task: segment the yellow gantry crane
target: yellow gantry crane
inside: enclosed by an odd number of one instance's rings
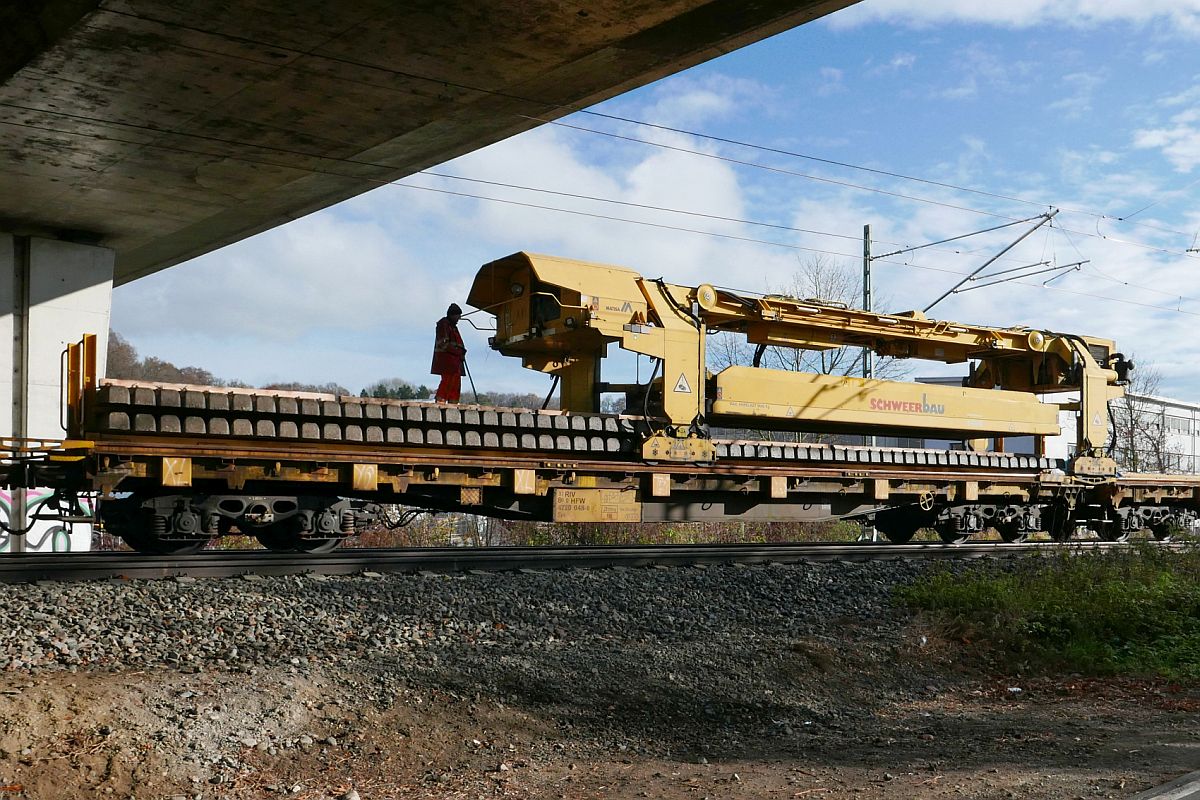
[[[491,347],[506,355],[521,357],[524,366],[561,378],[561,406],[565,411],[598,412],[601,392],[625,391],[628,413],[643,415],[659,424],[642,445],[645,459],[707,462],[714,457],[707,426],[963,439],[979,450],[991,439],[1022,435],[1041,437],[1059,434],[1058,410],[1073,410],[1077,417],[1077,453],[1071,463],[1072,474],[1100,479],[1115,475],[1116,465],[1106,453],[1109,401],[1122,395],[1130,365],[1110,340],[1024,328],[998,328],[927,319],[922,312],[875,313],[828,302],[774,295],[748,296],[707,284],[691,287],[672,284],[619,267],[520,252],[482,266],[467,301],[495,315],[498,326]],[[730,366],[714,374],[707,369],[706,338],[714,332],[738,333],[756,346],[826,350],[847,346],[868,348],[878,355],[973,365],[962,386],[935,385],[787,371],[753,366]],[[654,375],[646,385],[611,384],[601,381],[601,363],[611,344],[655,359]],[[1041,395],[1077,392],[1079,400],[1066,403],[1042,402]]]

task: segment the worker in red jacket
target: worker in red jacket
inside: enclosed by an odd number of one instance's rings
[[[462,315],[461,307],[452,303],[447,310],[446,316],[437,322],[431,372],[442,377],[434,399],[439,403],[459,403],[461,391],[461,377],[464,373],[466,350],[462,338],[457,329],[457,324]]]

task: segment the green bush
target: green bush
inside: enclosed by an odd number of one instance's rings
[[[1027,662],[1092,674],[1156,674],[1174,678],[1200,678],[1200,550],[1171,551],[1147,544],[1123,550],[1034,557],[1012,565],[980,565],[963,572],[942,571],[898,590],[901,601],[944,625],[952,635],[989,646],[1014,662]]]

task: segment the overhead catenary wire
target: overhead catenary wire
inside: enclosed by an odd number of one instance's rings
[[[1108,275],[1093,264],[1090,264],[1089,269],[1104,280],[1117,284],[1146,291],[1175,299],[1181,301],[1200,302],[1197,298],[1183,295],[1177,292],[1170,292],[1160,289],[1135,283]],[[1082,251],[1072,237],[1069,231],[1057,226],[1054,228],[1061,232],[1081,259],[1085,258]],[[1056,276],[1053,280],[1060,276]]]
[[[63,112],[30,108],[0,101],[0,107],[7,106],[31,112],[52,114],[104,126],[123,127],[159,134],[166,134],[213,143],[260,149],[276,153],[352,165],[392,170],[396,168],[389,165],[355,159],[308,153],[278,146],[243,142],[210,135],[185,132],[172,132],[152,126],[106,120]],[[63,135],[102,140],[169,151],[242,161],[248,163],[370,181],[383,184],[385,180],[263,160],[258,158],[199,150],[157,142],[132,141],[107,134],[66,130],[10,120],[0,120],[0,124],[22,127]],[[427,174],[439,177],[521,189],[529,191],[643,208],[771,228],[775,228],[834,238],[858,241],[860,237],[722,216],[589,196],[428,171],[423,171],[415,174]]]
[[[1155,205],[1158,201],[1127,215],[1120,216],[1057,204],[1051,204],[1022,197],[989,191],[878,168],[806,154],[766,145],[650,122],[585,108],[578,108],[573,112],[582,114],[732,145],[865,172],[976,195],[1039,207],[1054,205],[1064,212],[1096,217],[1175,234],[1186,235],[1184,232],[1148,223],[1130,222],[1131,217]],[[1170,193],[1182,192],[1199,182],[1198,180]]]
[[[556,196],[668,213],[685,215],[719,221],[735,223],[826,237],[858,241],[860,237],[792,226],[701,212],[678,209],[650,204],[619,200],[578,193],[541,188],[493,180],[470,177],[428,170],[422,170],[415,174],[439,178],[532,192]]]
[[[1124,222],[1137,215],[1161,203],[1164,196],[1171,194],[1179,194],[1200,183],[1200,178],[1197,178],[1179,189],[1171,190],[1162,194],[1159,198],[1128,214],[1117,218],[1118,221]]]
[[[1055,210],[1047,214],[1041,215],[1040,221],[1029,230],[1024,233],[979,267],[971,272],[961,281],[938,297],[924,308],[922,312],[927,312],[948,296],[955,293],[968,281],[976,276],[1006,253],[1030,236],[1040,228],[1051,221],[1059,211]]]
[[[1077,263],[1072,264],[1048,266],[1044,269],[1039,269],[1008,277],[1001,278],[987,282],[970,286],[963,286],[955,289],[953,293],[958,294],[965,292],[984,288],[1052,272],[1065,274],[1070,271],[1078,271],[1081,265]],[[1001,273],[993,273],[989,276],[975,276],[970,280],[977,280],[995,276]],[[1054,280],[1062,275],[1055,275],[1047,280]],[[1042,262],[1043,265],[1050,262]],[[1043,281],[1043,287],[1047,283]]]
[[[770,240],[765,240],[637,220],[632,220],[570,209],[545,206],[430,187],[395,182],[390,184],[398,187],[416,189],[499,203],[535,208],[567,214],[594,217],[621,222],[765,245],[793,250],[847,258],[861,258],[860,254],[819,249]],[[1200,317],[1200,312],[1194,312],[1175,307],[1158,305],[1098,294],[1014,280],[1015,284],[1058,292],[1076,296],[1113,302],[1138,307]],[[879,259],[876,263],[883,263],[895,266],[959,276],[967,276],[971,274],[955,270],[910,262]],[[741,292],[746,290],[730,289]],[[762,294],[754,292],[745,293]]]
[[[728,216],[615,199],[494,180],[471,177],[429,170],[422,170],[414,174],[491,186],[514,189],[536,193],[682,215],[832,238],[861,242],[861,236],[824,231]],[[980,250],[958,249],[950,250],[936,246],[1002,229],[1039,218],[1035,216],[921,245],[906,248],[885,254],[880,258],[932,247],[941,251],[962,255],[976,253]],[[886,239],[878,239],[874,241],[889,244],[900,244]],[[1017,260],[1014,258],[1007,258],[1003,260]]]
[[[872,258],[877,259],[888,258],[966,238],[991,232],[1038,219],[1043,215],[1036,216],[1005,223],[1000,225],[923,244],[904,248]]]
[[[262,149],[289,155],[395,171],[398,167],[380,163],[300,151],[276,146],[227,139],[209,135],[175,131],[154,126],[110,120],[55,110],[34,108],[0,101],[0,107],[7,107],[34,113],[66,117],[99,125],[126,128],[243,147]],[[583,130],[687,153],[742,165],[862,190],[917,202],[922,202],[957,210],[1018,222],[1023,220],[1002,214],[876,188],[863,186],[742,160],[705,152],[567,125]],[[65,135],[88,136],[144,147],[152,147],[263,164],[280,168],[331,174],[354,179],[371,180],[361,175],[347,175],[295,165],[258,161],[241,156],[193,151],[177,147],[168,147],[155,142],[133,142],[102,134],[86,134],[0,119],[0,123],[44,130]],[[1079,235],[1119,243],[1166,254],[1194,258],[1189,253],[1083,231],[1071,231]],[[548,124],[566,125],[551,120]]]
[[[895,198],[928,204],[959,211],[1009,220],[1013,220],[1012,216],[958,204],[910,195],[876,187],[871,187],[846,181],[801,172],[785,168],[685,147],[597,129],[546,118],[528,116],[524,118],[540,123],[612,138],[710,159],[740,166],[748,167],[841,187],[874,193]]]
[[[1158,200],[1129,214],[1120,216],[989,191],[828,158],[647,121],[600,111],[581,105],[531,98],[501,89],[493,89],[381,65],[329,53],[321,53],[282,46],[276,43],[185,24],[180,22],[113,8],[102,8],[101,12],[153,23],[164,27],[190,31],[207,36],[266,48],[299,56],[306,56],[469,92],[519,101],[541,107],[636,125],[815,162],[1002,200],[1040,207],[1057,207],[1065,213],[1075,213],[1180,235],[1185,233],[1153,224],[1130,221],[1132,217],[1162,202]],[[340,75],[338,79],[385,91],[402,92],[400,88],[364,81],[356,81]],[[230,53],[189,46],[191,50],[230,57]],[[1196,180],[1171,194],[1181,192],[1200,181]],[[262,61],[242,57],[257,64]]]
[[[446,179],[463,181],[612,204],[796,232],[826,237],[857,241],[861,237],[779,224],[613,199],[438,172],[430,170],[421,170],[416,173]],[[272,145],[254,143],[189,132],[174,132],[156,127],[90,117],[53,110],[35,108],[0,102],[0,107],[6,106],[30,112],[47,113],[100,125],[131,128],[221,144],[262,149],[282,154],[325,160],[359,166],[366,166],[392,170],[393,166],[376,162],[304,152]],[[232,158],[236,160],[290,169],[308,169],[300,167],[248,159],[244,157],[211,153],[155,143],[132,142],[102,134],[92,134],[51,128],[1,119],[0,123],[74,136],[91,136],[105,140],[141,146],[151,146],[176,152]],[[1003,228],[1021,221],[1016,221],[978,232],[982,233]],[[976,234],[965,234],[944,241],[949,242]],[[955,250],[956,254],[978,252],[969,250],[961,251]],[[325,171],[308,170],[324,174],[338,174]],[[900,244],[894,241],[878,240],[887,244]]]
[[[600,135],[663,149],[690,154],[695,156],[839,186],[845,188],[888,196],[913,202],[917,202],[1015,222],[1021,221],[1012,215],[902,193],[809,174],[761,163],[650,140],[575,125],[561,121],[530,117],[546,124]],[[1186,251],[1175,250],[1103,234],[1098,231],[1094,234],[1075,230],[1076,234],[1162,253],[1190,257]],[[1103,215],[1088,213],[1097,218],[1097,223],[1102,219],[1111,219]]]
[[[291,164],[282,164],[225,153],[219,154],[153,142],[134,141],[103,134],[63,130],[9,120],[0,120],[0,125],[12,125],[64,135],[98,139],[142,147],[241,161],[247,163],[366,181],[382,186],[393,186],[434,191],[488,201],[520,205],[552,211],[606,218],[602,215],[544,206],[419,186],[360,175],[351,175],[309,167],[301,167]],[[607,217],[615,221],[737,240],[846,258],[858,258],[858,255],[751,238],[649,222],[612,217]],[[1080,296],[1191,315],[1200,316],[1181,309],[1065,289],[1060,287],[1043,287]],[[957,271],[905,262],[888,262],[878,259],[882,263],[899,264],[919,269],[958,275],[966,274]],[[387,166],[283,150],[292,154],[313,158],[382,167]],[[103,125],[140,127],[139,126],[102,120],[88,120]],[[279,150],[270,146],[240,143],[250,147]],[[203,135],[177,134],[202,139],[214,139]],[[170,133],[152,128],[155,132]],[[1037,288],[1038,284],[1024,284]],[[0,102],[0,106],[11,105]],[[40,109],[27,109],[40,112]]]

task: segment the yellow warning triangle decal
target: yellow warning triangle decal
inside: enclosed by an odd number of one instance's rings
[[[677,393],[691,393],[691,388],[684,373],[681,373],[674,387],[673,391]]]

